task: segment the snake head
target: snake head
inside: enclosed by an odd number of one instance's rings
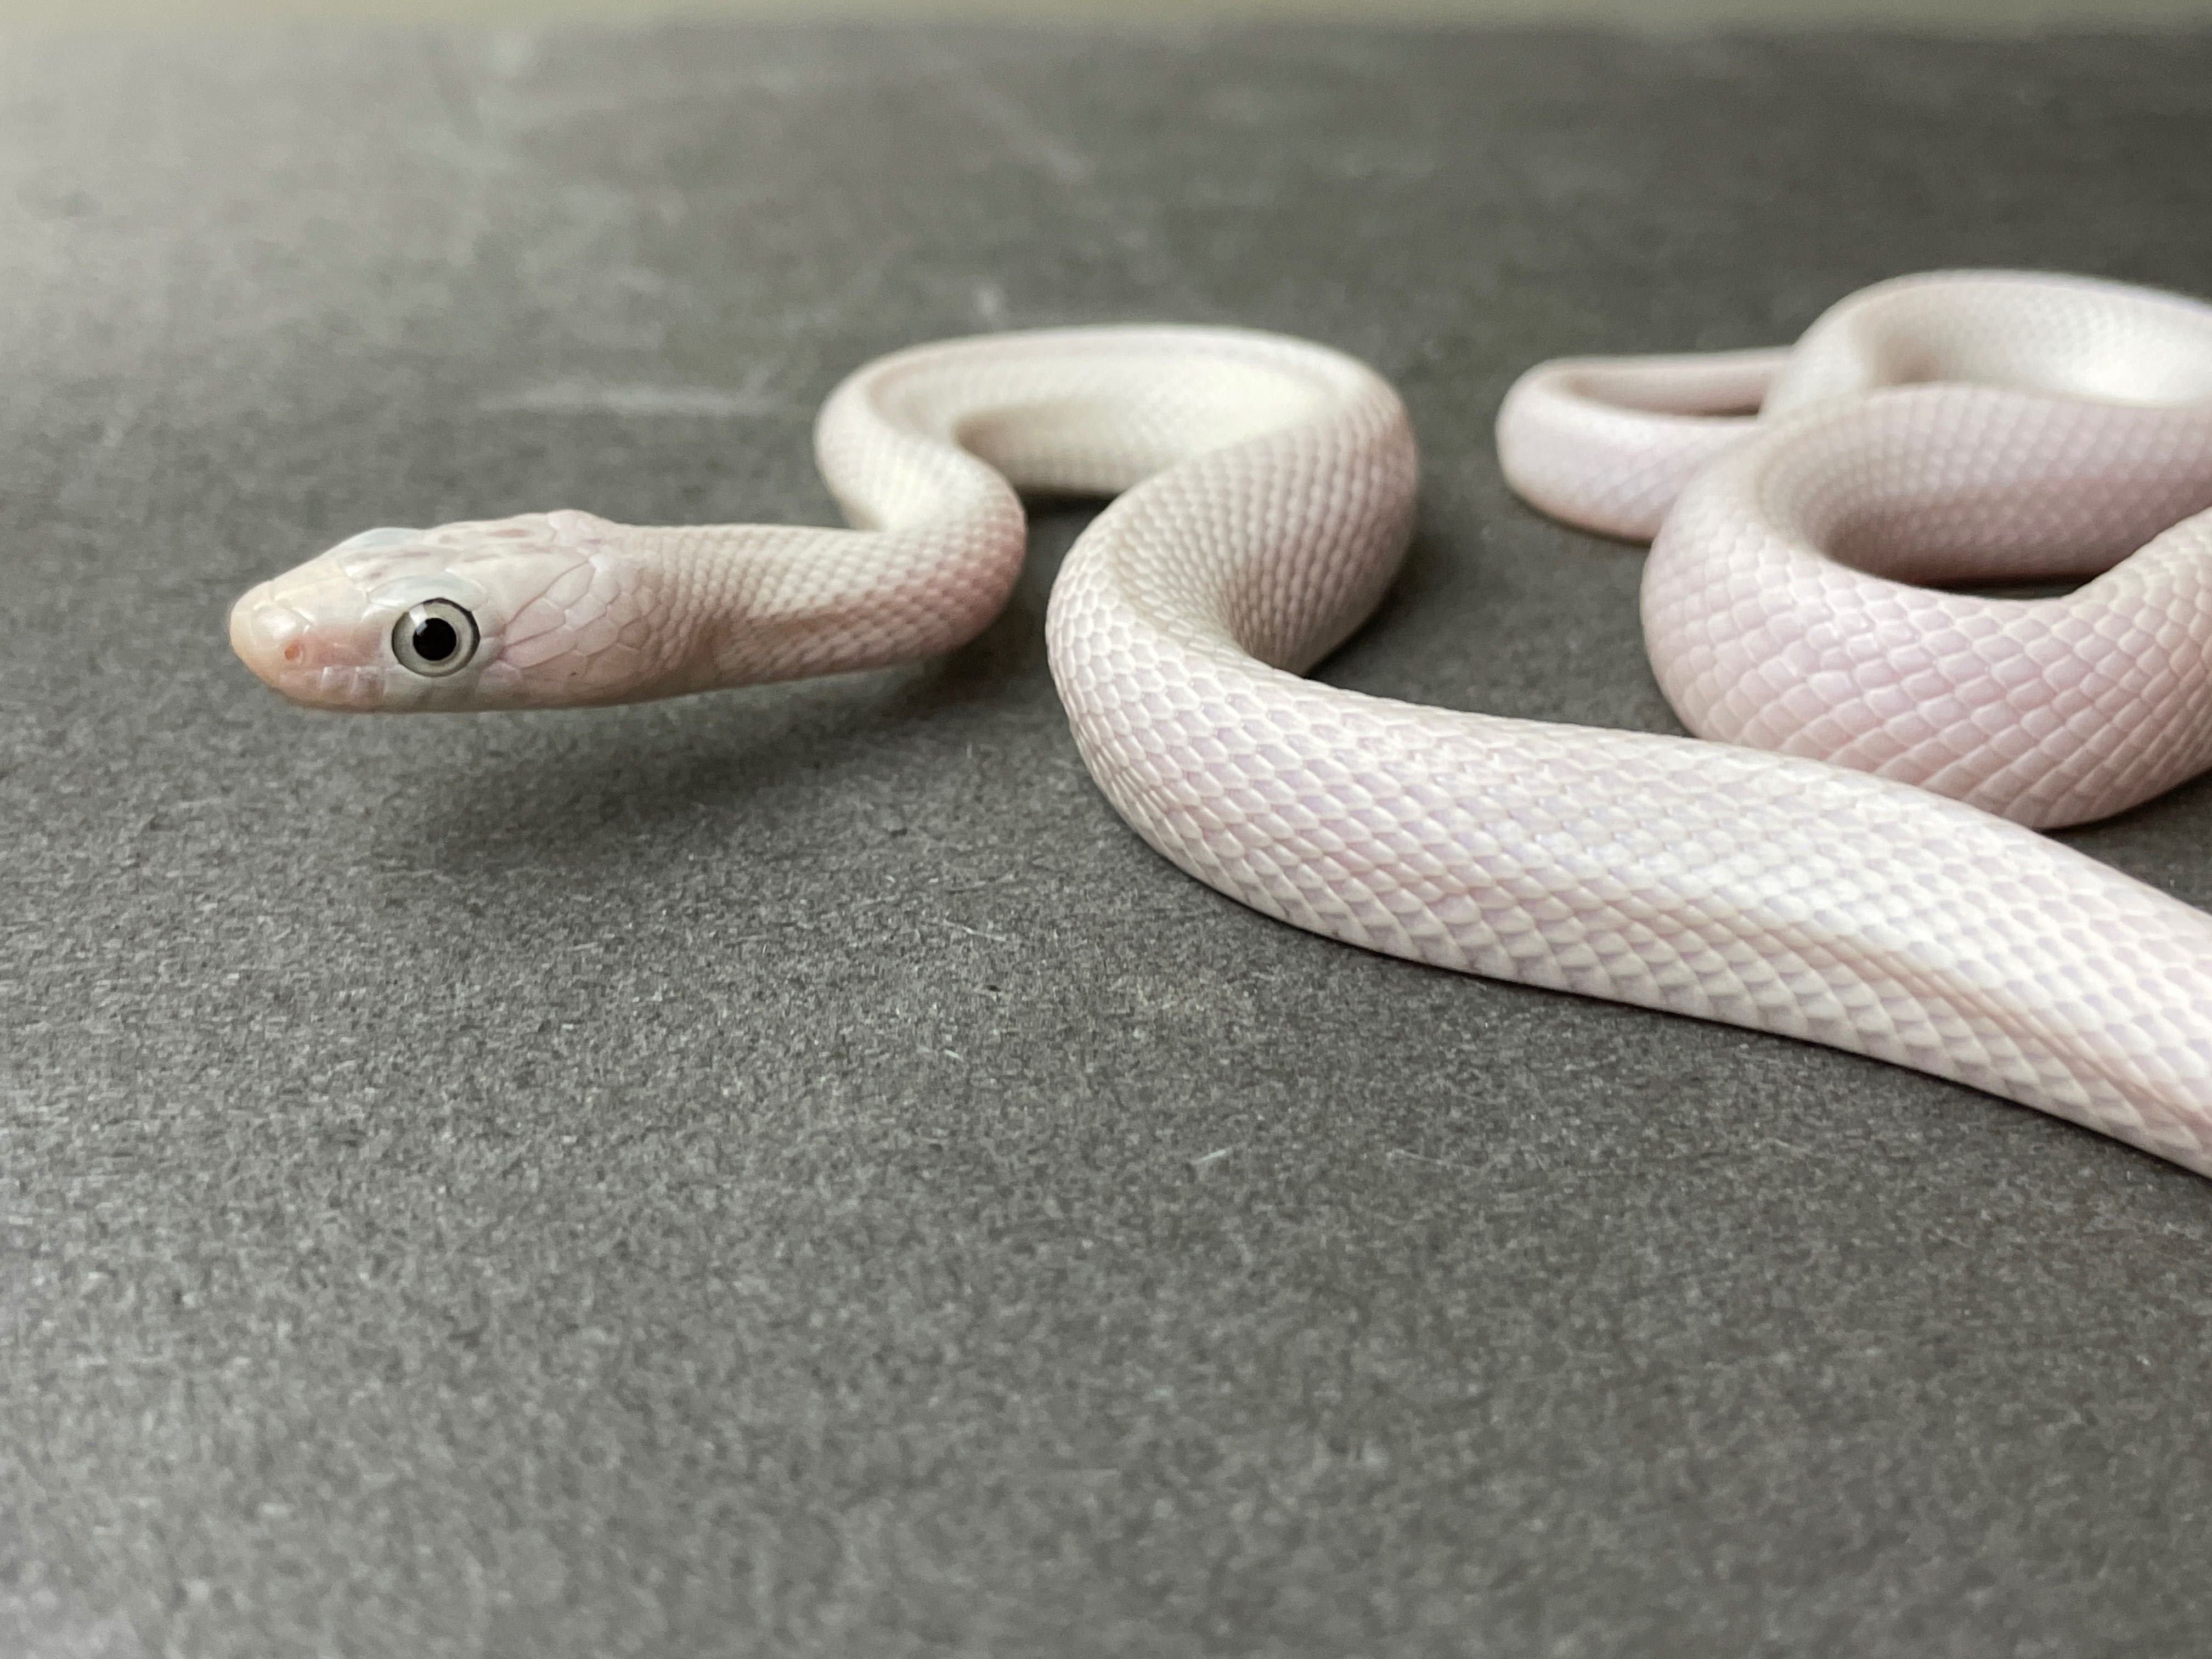
[[[230,612],[230,637],[235,653],[260,679],[293,702],[316,708],[363,712],[473,709],[620,702],[653,674],[644,568],[622,550],[623,527],[579,512],[559,512],[426,529],[376,529],[358,535],[241,596]]]

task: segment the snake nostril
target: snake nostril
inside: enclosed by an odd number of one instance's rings
[[[297,613],[269,600],[259,589],[244,597],[234,609],[231,622],[231,638],[234,649],[246,665],[264,679],[280,666],[298,666],[307,655],[306,620]]]

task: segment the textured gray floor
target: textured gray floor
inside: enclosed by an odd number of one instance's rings
[[[827,514],[805,450],[810,411],[837,374],[885,347],[984,326],[1139,316],[1242,319],[1340,343],[1404,386],[1429,456],[1425,535],[1386,612],[1326,672],[1373,692],[1589,723],[1668,727],[1637,644],[1637,555],[1540,522],[1502,493],[1486,426],[1510,374],[1548,353],[1774,342],[1867,279],[1947,263],[2029,264],[2212,289],[2212,40],[2000,46],[1242,33],[1173,47],[1044,35],[694,29],[633,37],[320,37],[19,47],[0,68],[0,1653],[10,1656],[1380,1655],[2175,1656],[2205,1652],[2212,1489],[2212,1184],[1995,1100],[1822,1049],[1415,969],[1285,930],[1194,887],[1118,825],[1076,763],[1042,662],[1045,571],[1080,520],[1048,517],[1036,577],[983,641],[928,667],[627,711],[379,724],[280,707],[226,655],[222,608],[244,585],[358,527],[571,504],[635,520]],[[2212,787],[2196,787],[2078,840],[2190,901],[2212,905]]]

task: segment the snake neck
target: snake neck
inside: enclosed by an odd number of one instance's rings
[[[1228,330],[1139,327],[1059,331],[941,343],[884,358],[854,374],[827,401],[815,434],[817,461],[852,529],[736,526],[629,530],[624,546],[653,598],[669,659],[652,696],[878,667],[937,654],[966,643],[1003,609],[1023,562],[1025,526],[1017,490],[1123,497],[1084,541],[1141,565],[1160,554],[1152,544],[1164,501],[1200,511],[1200,534],[1175,541],[1175,568],[1140,584],[1169,597],[1175,618],[1272,663],[1298,666],[1335,643],[1372,606],[1374,581],[1338,595],[1275,579],[1289,525],[1303,521],[1297,498],[1252,503],[1243,529],[1224,533],[1212,507],[1233,499],[1255,446],[1287,442],[1300,454],[1338,425],[1381,425],[1367,440],[1408,465],[1388,471],[1385,536],[1403,540],[1398,496],[1411,496],[1410,442],[1395,394],[1351,359],[1301,343]]]
[[[782,526],[639,527],[628,531],[623,547],[650,600],[665,659],[641,696],[666,696],[876,668],[933,656],[966,643],[1002,610],[1018,574],[1024,546],[1024,520],[1018,501],[1003,481],[976,479],[973,489],[946,495],[897,526],[844,530]]]

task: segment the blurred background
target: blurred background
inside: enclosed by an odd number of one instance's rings
[[[1720,25],[1819,28],[1865,25],[2012,33],[2050,28],[2174,27],[2212,21],[2212,0],[0,0],[0,19],[40,26],[281,21],[562,21],[626,23],[670,16],[918,18],[966,18],[1085,24],[1186,25],[1217,20],[1267,19],[1432,23],[1534,22],[1595,23],[1645,29],[1681,29]]]

